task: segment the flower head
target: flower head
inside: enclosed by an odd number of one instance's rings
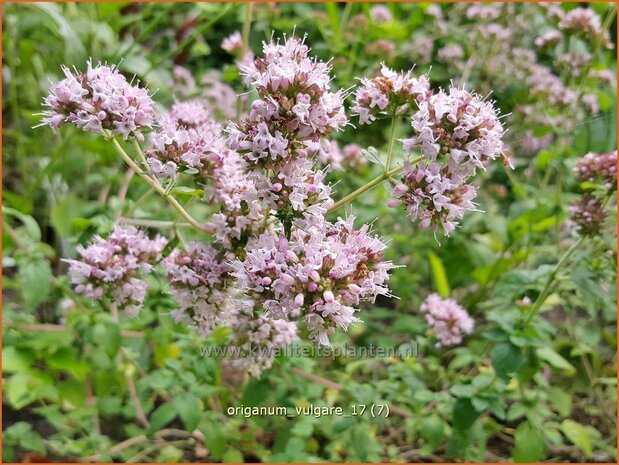
[[[245,102],[246,96],[237,96],[236,92],[230,86],[214,76],[206,75],[201,80],[201,99],[208,107],[211,114],[221,119],[232,119],[236,114],[237,101]]]
[[[295,341],[297,337],[297,323],[281,319],[276,319],[265,316],[251,317],[240,313],[235,316],[231,325],[232,333],[232,339],[229,346],[235,350],[230,350],[231,356],[225,363],[231,368],[248,374],[253,377],[259,377],[261,373],[271,367],[278,352]]]
[[[243,40],[240,31],[235,31],[224,39],[221,44],[221,48],[227,52],[233,55],[237,54],[243,50]]]
[[[44,104],[48,109],[43,112],[42,125],[48,125],[54,129],[65,123],[73,124],[85,131],[104,134],[105,129],[126,139],[133,135],[140,141],[144,139],[142,131],[151,128],[154,120],[153,102],[146,90],[128,82],[115,66],[100,64],[93,66],[89,60],[86,73],[70,71],[67,67],[63,67],[65,79],[53,85],[49,94],[45,99]]]
[[[232,147],[240,152],[252,163],[274,166],[306,154],[305,143],[322,139],[328,136],[332,131],[341,129],[347,122],[343,105],[343,91],[331,92],[329,87],[331,66],[327,64],[309,57],[309,48],[304,44],[304,40],[293,37],[282,43],[265,43],[263,49],[264,57],[255,59],[252,64],[241,66],[241,72],[249,83],[256,89],[260,98],[253,102],[249,116],[237,126],[231,125],[229,129]]]
[[[146,294],[147,284],[141,277],[146,274],[152,269],[151,261],[158,261],[167,242],[165,238],[158,236],[150,240],[145,233],[131,226],[124,228],[117,225],[107,238],[96,236],[91,244],[86,247],[78,246],[78,252],[82,258],[78,260],[69,259],[63,260],[69,264],[69,275],[77,293],[96,299],[102,299],[105,292],[109,292],[115,304],[119,305],[130,316],[136,315],[140,310]]]
[[[368,162],[362,152],[362,148],[360,145],[353,143],[340,147],[336,140],[332,140],[325,150],[322,146],[316,149],[313,156],[324,166],[328,166],[332,171],[342,171],[348,169],[357,170]]]
[[[420,308],[421,312],[425,315],[426,320],[435,332],[438,339],[436,347],[442,347],[460,344],[464,335],[471,333],[474,327],[474,321],[465,310],[454,299],[444,299],[436,294],[430,294],[422,304]]]
[[[379,24],[385,23],[393,21],[393,17],[388,7],[384,5],[380,4],[372,7],[370,11],[370,17],[374,23]]]
[[[579,160],[574,170],[576,178],[580,181],[588,181],[593,182],[600,181],[606,188],[611,189],[616,188],[617,180],[617,150],[610,153],[602,154],[588,153]]]
[[[535,45],[539,48],[552,47],[558,44],[561,40],[563,36],[560,32],[556,31],[550,31],[540,36],[535,39]]]
[[[560,21],[559,26],[562,30],[578,32],[586,36],[599,40],[603,40],[605,44],[608,48],[612,48],[612,44],[609,37],[608,32],[603,30],[600,16],[592,9],[588,8],[576,8],[563,15]]]
[[[475,3],[468,6],[466,12],[466,16],[468,19],[479,20],[494,20],[498,18],[501,14],[501,5],[495,4],[489,4]]]
[[[220,167],[224,159],[230,151],[225,144],[225,140],[222,135],[220,126],[216,124],[199,126],[195,129],[180,125],[173,119],[165,118],[161,121],[159,130],[152,133],[149,138],[149,146],[144,154],[153,174],[161,178],[169,177],[175,179],[179,169],[196,169],[204,176],[212,174],[216,168]],[[178,122],[178,111],[176,117]]]
[[[214,235],[217,242],[229,249],[234,249],[238,247],[243,247],[251,236],[259,234],[264,229],[265,217],[262,204],[259,200],[255,184],[248,170],[245,161],[235,152],[230,151],[222,161],[221,165],[214,174],[212,183],[208,184],[205,192],[206,200],[220,204],[220,212],[214,214],[206,226],[208,231]]]
[[[440,167],[437,163],[412,167],[410,163],[406,163],[401,179],[401,183],[394,188],[393,194],[394,198],[388,205],[395,207],[400,205],[404,206],[412,220],[420,220],[419,227],[424,228],[429,228],[436,232],[440,226],[443,230],[445,236],[449,236],[454,230],[467,211],[476,210],[473,200],[476,196],[477,192],[474,186],[465,183],[463,176]]]
[[[416,110],[422,102],[428,98],[431,94],[430,84],[426,76],[413,77],[411,71],[405,72],[396,72],[383,64],[379,76],[372,79],[364,78],[360,79],[361,85],[355,93],[355,100],[350,112],[359,115],[359,124],[368,124],[375,120],[378,114],[389,114],[402,113],[408,110]]]
[[[448,64],[454,64],[452,63],[460,64],[464,56],[464,51],[462,47],[458,44],[448,44],[438,50],[437,55],[438,61]]]
[[[193,326],[203,335],[208,335],[216,326],[228,326],[232,317],[232,309],[236,298],[233,286],[229,286],[231,279],[228,273],[230,269],[224,256],[212,247],[199,243],[189,243],[186,251],[175,249],[162,261],[168,281],[172,288],[172,293],[180,308],[172,313],[173,318],[178,322],[183,322]]]
[[[419,149],[430,162],[443,162],[453,171],[457,167],[460,173],[473,174],[478,167],[484,169],[487,163],[502,155],[504,147],[502,140],[504,130],[492,101],[486,100],[477,95],[452,86],[448,92],[442,90],[429,98],[420,102],[419,110],[413,114],[412,121],[413,137],[404,141],[405,150]]]
[[[333,224],[322,221],[304,225],[303,229],[295,228],[289,240],[277,234],[265,233],[256,240],[248,250],[244,260],[237,260],[232,264],[239,289],[254,300],[256,306],[279,318],[291,319],[303,317],[310,331],[310,337],[322,344],[329,345],[329,337],[337,327],[346,330],[351,323],[359,321],[354,315],[362,301],[375,299],[377,295],[390,295],[386,284],[392,264],[384,261],[383,251],[386,246],[380,239],[370,234],[368,225],[356,230],[353,225],[354,217]]]
[[[212,118],[207,103],[203,100],[197,99],[175,103],[170,110],[170,119],[180,127],[183,127],[189,129],[197,129],[203,127],[211,127],[217,125]]]
[[[276,211],[276,215],[283,221],[291,221],[304,215],[312,215],[321,219],[334,202],[331,198],[331,187],[324,183],[326,175],[325,171],[313,171],[313,161],[302,158],[284,165],[281,170],[270,176],[265,176],[261,174],[253,176],[258,193],[258,197],[263,203],[264,208]]]
[[[569,208],[572,222],[576,224],[579,230],[582,235],[593,236],[600,234],[605,221],[608,215],[604,210],[601,200],[591,195],[583,195],[580,200],[572,204]]]

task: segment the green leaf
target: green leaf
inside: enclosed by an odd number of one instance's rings
[[[51,283],[52,273],[50,265],[48,261],[44,259],[38,260],[29,260],[21,264],[19,268],[21,281],[21,292],[24,304],[29,310],[34,310],[47,298],[51,289]]]
[[[267,398],[272,391],[272,387],[267,381],[263,380],[252,380],[247,386],[243,395],[242,404],[246,406],[257,406]]]
[[[379,156],[377,149],[371,146],[366,149],[362,149],[362,154],[366,159],[372,163],[377,164],[383,166],[383,164]]]
[[[471,443],[473,438],[472,430],[454,430],[449,438],[447,446],[446,455],[447,459],[452,459],[456,457],[463,458],[466,450]]]
[[[510,379],[512,375],[516,372],[525,359],[519,347],[507,342],[496,345],[492,350],[490,354],[491,362],[496,375],[506,380]]]
[[[572,398],[571,394],[562,389],[558,387],[552,387],[549,391],[549,399],[550,403],[554,406],[556,410],[562,417],[566,417],[570,415],[571,411],[572,403]]]
[[[96,324],[93,329],[93,342],[96,344],[111,358],[115,357],[122,343],[120,328],[118,324],[101,322]]]
[[[52,376],[43,372],[33,370],[26,374],[19,373],[11,376],[4,382],[3,386],[10,404],[16,409],[20,409],[33,402],[44,399],[54,401],[58,401],[58,392],[56,388],[53,384]]]
[[[229,449],[224,453],[222,458],[222,462],[227,463],[244,463],[245,459],[242,453],[236,449]]]
[[[512,453],[512,458],[514,462],[521,463],[526,463],[539,462],[544,456],[545,450],[545,446],[542,434],[535,429],[529,422],[523,422],[517,428],[514,436],[515,444]]]
[[[536,350],[539,358],[547,362],[551,366],[558,369],[565,371],[569,375],[573,375],[576,371],[573,365],[571,364],[564,358],[550,347],[543,347]]]
[[[68,372],[75,378],[78,380],[84,380],[90,369],[88,362],[80,358],[76,350],[75,349],[63,348],[50,355],[46,360],[49,367],[55,370]]]
[[[453,418],[453,427],[458,430],[464,431],[470,429],[470,428],[479,416],[479,412],[474,407],[470,399],[468,398],[462,397],[457,399],[454,404],[452,412]]]
[[[35,356],[30,353],[30,352],[18,349],[12,346],[9,346],[2,349],[2,372],[6,373],[25,372],[29,370],[35,360]]]
[[[438,445],[444,436],[444,425],[442,420],[436,415],[431,416],[421,420],[419,432],[421,436],[430,446],[434,450]]]
[[[165,445],[161,450],[156,458],[156,462],[161,463],[177,463],[183,458],[184,454],[183,450],[182,450],[171,445]]]
[[[150,436],[161,429],[173,420],[176,416],[176,410],[172,404],[168,403],[160,405],[151,415],[150,418],[150,426],[147,431],[147,435]]]
[[[183,395],[176,398],[174,402],[177,411],[187,431],[190,432],[196,428],[200,420],[202,413],[202,406],[199,398],[195,394],[188,392]]]
[[[225,436],[220,422],[205,417],[200,423],[199,428],[204,435],[205,439],[205,446],[208,448],[210,455],[218,459],[222,459],[225,451]]]
[[[340,22],[337,5],[333,3],[325,3],[325,8],[327,12],[329,23],[330,28],[336,36],[339,34]]]
[[[72,232],[73,226],[73,220],[76,215],[76,211],[78,207],[77,200],[72,196],[68,196],[55,204],[51,211],[50,217],[53,226],[60,237],[66,237]]]
[[[4,431],[3,436],[5,447],[11,445],[15,446],[16,445],[27,451],[37,452],[40,454],[45,454],[46,452],[45,442],[38,433],[32,430],[32,426],[25,422],[17,422],[9,427]]]
[[[561,424],[561,430],[572,443],[581,449],[585,456],[588,458],[592,456],[592,445],[585,426],[570,419],[566,419]]]
[[[504,274],[498,279],[494,289],[494,295],[498,297],[504,297],[511,298],[523,295],[524,293],[531,284],[531,280],[529,272],[524,270],[513,270]]]
[[[20,220],[23,224],[28,234],[34,241],[39,242],[41,239],[41,231],[39,225],[33,217],[24,214],[10,207],[2,206],[2,213],[12,216]]]
[[[439,295],[445,298],[450,296],[450,290],[448,281],[444,266],[441,260],[437,255],[431,251],[428,252],[428,256],[433,276],[433,281],[435,288]]]
[[[204,190],[202,189],[196,189],[184,186],[178,186],[180,187],[175,187],[172,192],[174,194],[187,195],[191,196],[200,197],[204,195]]]
[[[539,371],[540,363],[539,359],[536,354],[532,349],[525,349],[524,352],[524,360],[522,364],[519,368],[517,374],[517,378],[520,384],[525,384],[533,378],[537,373]]]

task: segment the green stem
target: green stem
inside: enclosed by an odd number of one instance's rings
[[[168,194],[162,186],[156,180],[151,177],[135,163],[135,162],[124,150],[115,138],[109,138],[116,151],[123,161],[137,173],[152,188],[165,198],[172,207],[176,209],[181,216],[190,224],[201,231],[204,231],[202,225],[194,219],[172,195]]]
[[[249,37],[251,29],[252,18],[253,12],[253,3],[247,3],[246,8],[245,15],[242,32],[242,50],[243,58],[249,49]]]
[[[557,274],[563,267],[574,252],[582,245],[586,238],[587,237],[583,235],[567,250],[559,260],[557,264],[549,276],[547,281],[539,296],[533,304],[523,322],[523,326],[526,326],[539,310],[551,292],[553,284]],[[610,192],[605,198],[601,205],[602,211],[606,208],[610,202],[613,196],[613,192]]]
[[[21,250],[28,251],[30,250],[30,247],[22,240],[22,236],[6,222],[3,219],[2,223],[3,231],[7,232],[7,233],[11,238],[15,244],[16,247]]]
[[[395,135],[397,124],[398,117],[394,113],[392,116],[392,121],[389,139],[389,143],[386,164],[384,170],[385,174],[389,171],[392,159],[394,145],[395,139]]]
[[[32,172],[28,170],[26,158],[24,154],[21,135],[22,135],[21,121],[19,107],[18,84],[18,76],[16,58],[19,56],[17,50],[17,42],[13,36],[9,34],[10,40],[10,46],[12,53],[6,53],[10,74],[10,103],[11,107],[13,128],[16,134],[14,141],[15,147],[15,156],[16,162],[20,175],[23,188],[25,190],[28,183],[28,175]]]
[[[137,140],[133,138],[133,145],[143,166],[148,170],[149,166],[147,162],[143,152]]]
[[[174,229],[178,228],[191,227],[190,223],[182,222],[178,222],[161,220],[143,219],[138,219],[125,217],[121,217],[117,219],[119,222],[131,225],[151,228],[162,229]]]
[[[587,236],[581,236],[563,255],[550,274],[543,289],[538,297],[531,307],[523,323],[525,327],[537,313],[551,292],[553,284],[557,274],[563,267],[571,256],[582,244]]]
[[[402,171],[403,167],[400,166],[384,172],[364,185],[338,201],[329,209],[327,213],[330,213],[336,210],[342,206],[350,202],[384,181],[388,179],[392,176]],[[411,160],[411,164],[416,164],[424,158],[423,155]]]
[[[253,11],[253,3],[247,3],[246,8],[242,31],[242,40],[241,59],[244,59],[246,54],[249,50],[249,38],[251,30],[252,17]],[[239,123],[243,109],[244,100],[242,97],[237,97],[236,120]]]
[[[174,233],[178,240],[183,250],[187,250],[187,244],[184,238],[176,224],[173,227],[173,229]]]
[[[354,3],[352,2],[346,2],[346,5],[341,19],[340,28],[340,39],[343,34],[344,29],[345,30],[349,20]]]

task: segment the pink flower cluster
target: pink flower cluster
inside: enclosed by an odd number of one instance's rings
[[[326,175],[325,171],[313,171],[313,161],[304,158],[300,158],[285,165],[278,171],[270,175],[253,176],[260,200],[264,208],[275,211],[278,218],[284,223],[303,216],[307,219],[311,217],[321,220],[333,203],[331,196],[331,187],[324,183]]]
[[[258,196],[256,187],[246,163],[236,152],[230,151],[213,177],[213,182],[206,187],[206,199],[212,202],[217,202],[220,206],[220,212],[213,214],[205,229],[214,235],[215,240],[225,248],[234,250],[243,248],[249,238],[261,233],[266,226],[267,215]]]
[[[456,65],[456,67],[460,67],[461,64],[464,57],[464,51],[461,45],[457,44],[449,44],[439,49],[437,53],[437,57],[438,61],[448,64]]]
[[[421,103],[431,95],[430,83],[425,75],[415,79],[410,72],[396,72],[383,64],[379,75],[372,79],[364,78],[360,79],[361,85],[355,93],[355,97],[351,112],[359,116],[359,125],[368,124],[375,120],[380,115],[394,115],[417,109]]]
[[[604,154],[588,153],[578,161],[574,171],[576,178],[581,181],[600,182],[608,189],[615,189],[617,182],[617,150],[610,153]]]
[[[79,246],[78,251],[81,256],[80,260],[69,259],[63,260],[69,264],[69,275],[77,293],[99,300],[103,298],[105,293],[108,292],[114,303],[124,310],[127,315],[134,316],[140,311],[146,294],[147,284],[143,277],[151,271],[152,267],[148,262],[158,260],[167,242],[165,238],[160,236],[150,239],[144,232],[132,227],[123,228],[117,225],[111,234],[105,239],[96,235],[93,241],[87,248]]]
[[[254,317],[239,313],[233,319],[231,324],[232,334],[232,339],[229,345],[229,358],[225,360],[225,366],[229,369],[246,373],[253,377],[257,377],[265,370],[269,369],[279,351],[297,340],[297,323],[281,319],[276,319],[265,316]]]
[[[181,169],[186,170],[192,168],[199,171],[202,176],[212,174],[214,169],[220,166],[229,149],[225,146],[225,140],[221,133],[221,127],[208,119],[199,119],[199,114],[195,113],[196,118],[192,119],[193,125],[186,124],[188,117],[178,109],[185,111],[186,107],[177,104],[168,118],[162,118],[159,129],[151,134],[149,138],[149,147],[144,154],[153,174],[160,178],[169,178],[176,179],[178,170]],[[190,107],[203,108],[192,103]]]
[[[420,220],[419,227],[428,228],[435,232],[442,226],[445,236],[449,236],[454,230],[467,211],[475,210],[475,204],[471,201],[478,195],[475,187],[466,183],[462,175],[455,172],[451,172],[445,167],[441,168],[439,164],[435,163],[413,167],[407,161],[405,165],[400,184],[396,185],[393,192],[394,199],[388,204],[394,208],[402,204],[413,221]]]
[[[72,72],[66,67],[62,67],[66,78],[52,86],[49,94],[44,101],[44,105],[49,108],[43,112],[42,125],[48,125],[54,130],[64,123],[70,123],[85,131],[104,134],[105,129],[126,139],[133,136],[142,141],[144,137],[141,131],[152,128],[154,120],[153,102],[146,90],[128,82],[115,66],[99,64],[94,67],[89,60],[85,74],[78,71]]]
[[[202,78],[201,83],[201,99],[207,103],[212,114],[218,118],[226,120],[235,117],[238,100],[245,101],[246,97],[237,95],[231,87],[215,77],[207,75]]]
[[[370,17],[374,23],[379,24],[385,23],[393,21],[393,17],[391,12],[387,6],[380,4],[372,7],[370,11]]]
[[[476,3],[469,6],[466,11],[466,18],[474,20],[494,20],[500,17],[501,13],[501,6],[496,4],[488,4]]]
[[[180,308],[171,314],[176,322],[182,322],[196,328],[201,335],[208,335],[216,326],[229,326],[231,322],[231,311],[234,307],[235,294],[232,285],[232,280],[229,274],[230,268],[224,256],[214,248],[200,243],[189,243],[186,250],[174,249],[162,262],[169,283],[172,289],[172,293]]]
[[[303,318],[310,332],[310,338],[324,345],[329,345],[329,338],[337,327],[346,330],[351,323],[359,321],[354,315],[362,301],[375,299],[377,295],[390,295],[387,285],[388,271],[394,267],[391,263],[384,261],[383,252],[386,246],[378,237],[371,235],[367,224],[356,230],[353,225],[354,217],[334,223],[322,222],[294,229],[289,240],[279,234],[265,233],[258,238],[243,260],[234,261],[233,266],[238,288],[254,301],[253,307],[264,310],[275,318],[295,319]]]
[[[390,40],[384,39],[378,39],[378,40],[368,43],[365,48],[366,53],[371,56],[376,57],[383,58],[385,61],[390,62],[395,54],[396,48],[396,44]]]
[[[393,207],[403,205],[413,221],[419,219],[421,228],[430,228],[435,232],[442,226],[445,235],[449,236],[467,211],[475,209],[474,199],[477,193],[475,187],[467,183],[467,179],[475,174],[478,168],[484,169],[489,162],[503,155],[504,146],[502,140],[504,130],[492,103],[462,89],[451,87],[448,92],[442,90],[419,103],[419,107],[412,115],[413,137],[403,140],[405,151],[419,150],[423,158],[419,166],[415,167],[406,162],[400,182],[393,191],[394,198],[389,205]]]
[[[442,90],[420,103],[419,110],[412,115],[413,137],[403,141],[406,151],[419,150],[428,161],[447,165],[450,171],[457,170],[467,176],[473,174],[477,168],[483,169],[487,163],[502,155],[504,148],[502,140],[504,130],[492,101],[483,99],[479,95],[452,86],[447,92]]]
[[[526,80],[527,85],[529,86],[531,95],[538,98],[543,99],[554,105],[570,106],[577,102],[578,96],[574,91],[566,87],[562,80],[545,66],[535,64],[530,66]]]
[[[250,65],[241,65],[241,71],[248,83],[255,88],[260,97],[252,103],[250,115],[237,126],[233,125],[229,127],[231,146],[244,156],[249,162],[270,167],[280,165],[293,159],[306,156],[306,143],[310,141],[318,141],[325,138],[333,131],[342,129],[347,123],[343,105],[343,91],[331,92],[329,87],[330,77],[330,65],[308,57],[309,48],[304,44],[304,40],[293,37],[283,43],[265,43],[263,47],[264,57],[255,59]]]
[[[561,40],[563,36],[560,32],[556,31],[549,31],[540,36],[535,39],[535,45],[540,48],[548,47],[552,47],[558,44]]]
[[[579,200],[570,205],[569,209],[571,221],[578,227],[580,234],[590,236],[599,235],[606,219],[608,215],[605,211],[601,200],[595,196],[586,194],[582,196]]]
[[[592,9],[588,8],[576,8],[563,15],[559,23],[559,27],[563,30],[577,32],[598,40],[602,40],[609,49],[613,47],[608,32],[603,30],[600,16]]]
[[[179,126],[188,129],[195,129],[210,126],[216,126],[206,102],[201,99],[194,99],[192,100],[175,103],[171,108],[169,116],[172,121]]]
[[[425,315],[426,320],[436,334],[438,340],[436,347],[442,347],[454,345],[461,343],[464,335],[471,333],[474,327],[474,321],[469,315],[466,310],[459,305],[454,299],[444,299],[436,294],[430,294],[422,304],[420,308],[421,312]]]
[[[221,44],[221,48],[230,54],[235,55],[242,51],[243,47],[243,40],[240,31],[236,31],[224,39]]]

